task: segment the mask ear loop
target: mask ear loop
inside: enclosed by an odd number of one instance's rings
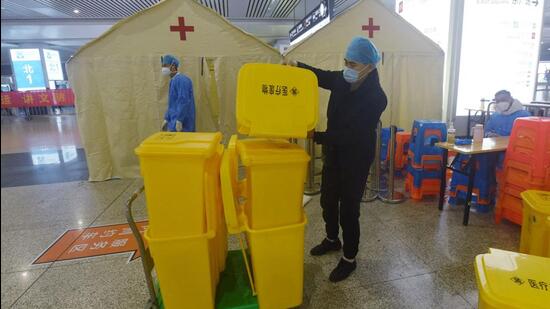
[[[373,69],[369,71],[363,76],[361,76],[367,69],[370,64],[366,66],[365,65],[365,69],[364,67],[359,73],[358,71],[358,79],[361,79],[367,76],[368,76],[368,74],[374,70],[375,69]]]
[[[507,109],[504,111],[506,112],[510,110],[513,104],[513,99],[509,104]]]

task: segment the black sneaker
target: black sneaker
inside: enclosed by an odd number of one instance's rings
[[[342,245],[339,239],[335,241],[329,241],[329,240],[325,238],[320,244],[311,249],[310,254],[313,256],[320,256],[325,254],[331,251],[339,251],[342,247]]]
[[[337,282],[341,281],[345,279],[356,269],[357,265],[356,261],[350,262],[347,261],[341,258],[337,266],[331,273],[328,279],[332,282]]]

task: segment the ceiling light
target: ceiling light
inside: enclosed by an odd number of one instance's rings
[[[72,13],[78,14],[81,12],[77,9],[76,9],[72,11],[74,12]]]

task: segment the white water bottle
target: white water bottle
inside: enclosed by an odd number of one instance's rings
[[[452,122],[451,122],[449,127],[447,130],[447,143],[451,144],[455,144],[456,129],[454,127]]]
[[[484,129],[482,124],[477,124],[472,128],[473,136],[473,142],[476,143],[481,143],[483,140],[483,135]]]

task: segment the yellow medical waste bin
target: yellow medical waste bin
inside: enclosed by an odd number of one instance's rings
[[[236,104],[236,114],[239,133],[254,137],[306,138],[307,132],[315,128],[318,118],[318,87],[316,75],[308,70],[294,67],[272,64],[264,64],[252,63],[243,65],[239,71]]]
[[[478,305],[480,309],[489,308],[522,308],[537,309],[550,308],[550,258],[540,257],[495,249],[491,249],[490,253],[478,255],[475,261],[475,265],[478,289],[479,289],[479,300]]]
[[[249,275],[254,277],[253,282],[258,296],[259,308],[289,308],[298,306],[302,303],[304,254],[304,233],[306,218],[302,207],[300,207],[300,219],[298,223],[275,228],[261,229],[254,229],[249,226],[250,221],[244,211],[238,196],[238,185],[235,179],[235,175],[236,153],[236,137],[232,137],[222,160],[221,169],[221,184],[226,220],[230,233],[235,234],[246,232],[253,272],[248,269]]]
[[[252,264],[254,280],[260,308],[265,309],[293,308],[298,306],[302,303],[303,297],[304,253],[304,233],[307,220],[304,213],[300,223],[276,228],[256,230],[246,226],[246,219],[244,220]]]
[[[205,211],[205,176],[208,160],[215,159],[222,137],[221,133],[185,133],[161,132],[153,135],[142,142],[135,152],[139,156],[141,171],[144,181],[151,237],[158,238],[169,238],[204,234],[206,232]]]
[[[219,275],[216,258],[212,245],[212,241],[216,236],[214,230],[195,236],[179,237],[158,239],[151,236],[154,228],[149,228],[144,235],[150,248],[161,290],[164,304],[166,309],[179,308],[214,308],[216,287],[218,282]]]
[[[247,194],[245,206],[245,211],[249,225],[253,230],[279,227],[287,225],[299,224],[302,220],[302,208],[303,190],[307,172],[307,164],[310,158],[304,150],[299,146],[284,140],[251,139],[237,141],[237,153],[246,169],[246,187]]]
[[[550,192],[546,191],[528,190],[521,193],[523,201],[523,221],[521,233],[520,248],[520,252],[528,254],[542,256],[550,258]]]
[[[211,241],[214,248],[217,259],[217,265],[220,272],[225,269],[225,263],[227,255],[227,228],[224,215],[220,183],[220,165],[224,150],[223,145],[219,145],[217,150],[212,159],[207,160],[205,179],[205,208],[211,211],[213,220],[212,224],[216,227],[216,235]]]
[[[224,146],[220,144],[221,134],[181,133],[159,133],[146,140],[136,151],[140,156],[144,178],[150,222],[149,227],[145,234],[153,258],[161,289],[165,308],[214,308],[216,287],[220,278],[219,274],[224,270],[227,253],[227,229],[224,217],[220,183],[220,165],[224,150]],[[186,185],[195,188],[198,192],[186,192]],[[163,184],[170,188],[158,188]],[[200,228],[194,219],[202,224]],[[182,236],[181,229],[187,234]],[[172,225],[170,229],[164,225]]]

